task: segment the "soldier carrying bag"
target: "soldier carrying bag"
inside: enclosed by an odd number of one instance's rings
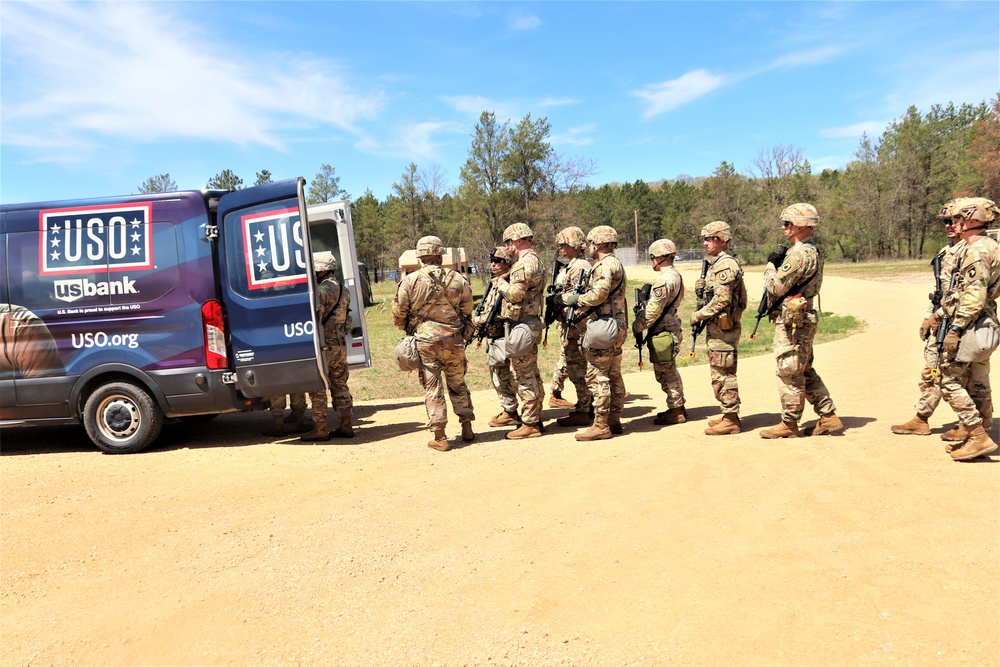
[[[611,349],[618,340],[620,330],[617,322],[613,316],[609,314],[600,316],[587,322],[582,344],[584,349],[603,350]],[[610,291],[605,303],[610,302],[612,296],[624,285],[625,281],[624,275],[618,285]],[[596,307],[589,310],[583,317],[587,317]],[[578,321],[583,318],[577,318]]]
[[[678,353],[679,345],[676,335],[669,331],[665,331],[647,337],[647,343],[649,358],[652,363],[670,363],[675,359]],[[674,298],[663,310],[660,315],[649,328],[651,332],[675,304],[681,293],[679,289],[677,294]]]
[[[958,363],[981,362],[986,361],[1000,344],[1000,325],[984,311],[970,327],[962,334],[955,359]]]

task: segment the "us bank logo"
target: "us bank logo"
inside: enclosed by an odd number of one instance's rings
[[[306,282],[307,278],[303,247],[302,228],[298,208],[287,208],[242,216],[242,225],[247,274],[247,287],[252,290],[269,288]]]
[[[150,269],[153,265],[150,223],[151,203],[128,204],[130,205],[83,207],[42,210],[40,216],[41,239],[39,263],[41,275],[50,275]]]

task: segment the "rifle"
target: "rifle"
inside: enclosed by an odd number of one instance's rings
[[[940,280],[941,274],[942,254],[940,253],[931,260],[931,265],[934,275],[934,282],[935,288],[933,292],[928,295],[934,311],[940,308],[943,297]]]
[[[785,296],[795,290],[791,290],[780,298],[776,300],[774,304],[768,305],[768,293],[765,286],[757,311],[755,326],[749,338],[750,341],[755,341],[760,321],[781,306]],[[769,257],[769,263],[773,263],[776,268],[780,265],[787,253],[788,248],[782,245],[779,250],[775,253],[776,257],[775,260],[777,263],[771,262]]]
[[[934,366],[931,370],[931,377],[935,378],[939,376],[940,359],[943,353],[944,340],[950,327],[951,317],[945,314],[941,319],[936,332],[935,340],[937,349],[937,353]],[[954,289],[957,278],[962,269],[961,265],[957,265],[952,272],[949,283],[948,292],[951,293]]]
[[[556,280],[559,268],[561,264],[557,253],[553,261],[551,279],[550,284],[546,287],[547,295],[545,301],[545,307],[544,318],[545,330],[543,338],[543,348],[547,346],[547,338],[550,326],[557,320],[561,309],[556,306],[554,302],[555,295],[559,290],[556,284]]]
[[[566,325],[563,329],[563,346],[568,345],[568,331],[570,326],[576,323],[575,321],[577,306],[573,305],[568,308],[565,319]],[[573,292],[577,294],[581,294],[585,292],[584,285],[590,272],[586,270],[581,270],[576,282]]]
[[[481,315],[485,308],[485,304],[488,298],[494,283],[491,279],[487,284],[487,285],[482,298],[477,306],[476,305],[475,311],[476,315]]]
[[[692,349],[689,358],[693,360],[696,356],[696,341],[697,337],[707,326],[708,320],[704,320],[691,325],[692,345]],[[714,293],[710,290],[706,291],[704,287],[695,289],[696,299],[696,304],[698,311],[702,308],[714,297]],[[709,260],[703,260],[700,279],[704,280],[707,275],[709,264]]]
[[[634,320],[637,321],[640,316],[644,314],[650,295],[652,285],[647,283],[642,288],[634,287],[635,302],[633,309]],[[645,337],[641,333],[635,333],[635,345],[638,351],[639,358],[638,365],[640,371],[643,367],[642,352]]]
[[[477,351],[481,348],[482,341],[494,324],[499,315],[503,300],[503,294],[498,294],[487,316],[487,318],[479,328],[475,332],[474,337],[477,338]],[[485,303],[485,294],[483,300]]]

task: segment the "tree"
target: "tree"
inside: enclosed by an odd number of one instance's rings
[[[257,186],[274,182],[270,171],[265,169],[256,173],[256,180],[254,184]]]
[[[308,188],[307,203],[312,204],[325,203],[342,199],[349,198],[347,191],[341,188],[339,182],[339,177],[335,176],[333,167],[328,164],[321,164],[321,171],[316,174]]]
[[[532,121],[530,112],[511,131],[509,141],[509,149],[502,162],[502,177],[519,191],[526,218],[530,222],[529,212],[531,203],[552,178],[552,163],[553,149],[547,141],[551,126],[545,117]]]
[[[499,243],[504,229],[508,225],[509,214],[512,209],[510,193],[503,176],[503,164],[509,148],[510,132],[508,122],[498,123],[493,112],[483,111],[475,128],[467,159],[460,172],[460,182],[459,193],[466,207],[468,222],[475,226],[484,225],[483,244],[478,250],[482,252]]]
[[[149,193],[172,192],[177,191],[177,185],[171,177],[169,173],[163,173],[149,178],[138,187],[138,193]]]
[[[989,112],[974,124],[972,131],[973,135],[969,151],[969,156],[978,182],[973,182],[968,185],[969,192],[976,192],[995,201],[1000,201],[1000,93],[998,93]]]
[[[388,236],[385,232],[385,219],[383,207],[369,188],[360,199],[351,202],[352,220],[354,228],[356,248],[359,260],[375,271],[376,282],[387,266],[395,266],[395,257],[388,257],[387,248]]]
[[[231,190],[238,190],[243,188],[243,179],[239,177],[232,171],[228,169],[224,170],[212,177],[206,184],[206,188],[210,189]]]

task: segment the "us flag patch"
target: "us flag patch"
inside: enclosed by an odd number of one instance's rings
[[[241,221],[246,261],[247,287],[253,290],[307,282],[306,265],[304,260],[301,222],[298,208],[293,207],[250,214],[242,217]]]
[[[41,233],[41,243],[39,247],[39,263],[41,275],[57,275],[103,271],[120,271],[150,269],[153,263],[150,223],[152,203],[81,207],[41,210],[39,214],[39,226]]]

